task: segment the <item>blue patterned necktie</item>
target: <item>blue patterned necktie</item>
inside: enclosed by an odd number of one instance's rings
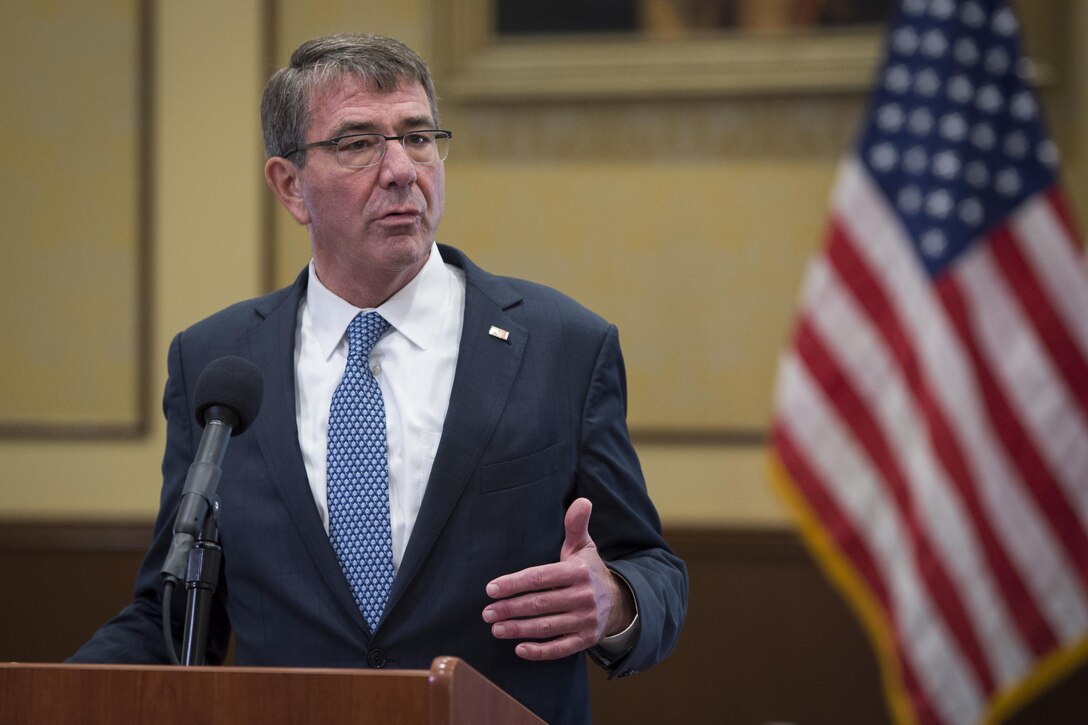
[[[373,630],[380,620],[394,576],[389,505],[386,422],[383,396],[369,365],[370,351],[390,324],[376,312],[358,313],[348,327],[349,352],[344,374],[332,398],[329,417],[327,459],[327,484],[330,540],[352,589],[356,603]]]

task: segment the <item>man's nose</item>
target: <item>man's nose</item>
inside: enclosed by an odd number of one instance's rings
[[[409,185],[415,181],[417,172],[416,165],[409,156],[401,140],[386,140],[385,156],[382,161],[382,179],[384,184]]]

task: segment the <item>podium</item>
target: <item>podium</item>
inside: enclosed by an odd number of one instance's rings
[[[368,670],[104,665],[0,664],[0,723],[47,725],[134,725],[233,725],[290,723],[414,725],[483,725],[489,723],[518,725],[544,722],[460,659],[440,656],[433,661],[430,670]]]

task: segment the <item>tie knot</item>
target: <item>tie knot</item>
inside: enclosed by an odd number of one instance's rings
[[[359,313],[348,326],[349,358],[358,360],[367,358],[380,337],[390,325],[380,314],[375,311]]]

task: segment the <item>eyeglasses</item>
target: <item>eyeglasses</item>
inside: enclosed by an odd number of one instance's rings
[[[285,153],[283,157],[288,157],[294,153],[320,147],[335,147],[338,163],[344,168],[365,168],[380,164],[384,158],[389,141],[399,141],[410,159],[417,164],[431,164],[447,159],[452,131],[434,129],[410,131],[396,136],[390,136],[374,133],[355,133],[297,146]]]

